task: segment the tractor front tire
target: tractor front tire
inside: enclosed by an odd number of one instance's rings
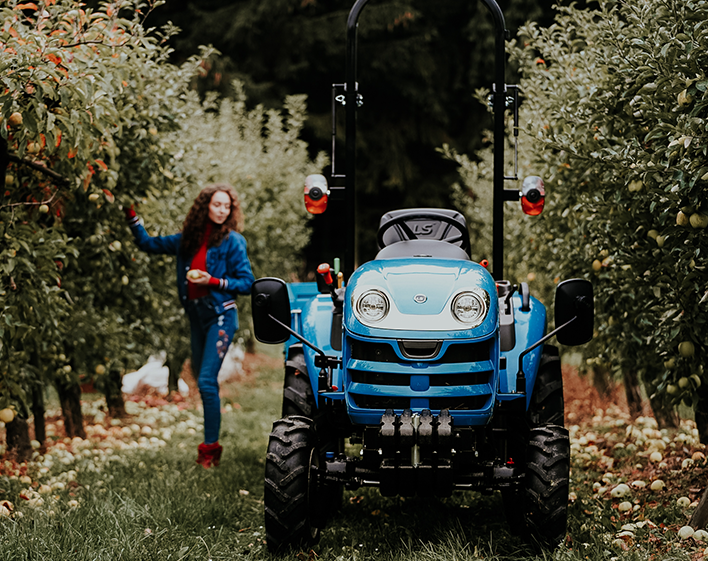
[[[309,377],[308,378],[303,352],[294,352],[288,361],[286,367],[283,391],[282,418],[293,415],[299,415],[313,419],[317,413],[317,407]]]
[[[555,547],[565,538],[567,526],[570,460],[570,446],[568,432],[564,427],[553,425],[531,428],[526,454],[525,490],[523,504],[525,511],[526,527],[529,537],[544,547]]]
[[[308,546],[314,544],[319,538],[319,528],[314,525],[313,515],[318,503],[318,486],[312,467],[318,465],[319,460],[316,448],[316,436],[310,420],[303,417],[291,416],[275,422],[270,435],[266,459],[264,499],[265,515],[265,526],[268,549],[273,552],[293,546]]]
[[[528,411],[529,422],[532,427],[538,427],[548,425],[564,426],[564,407],[563,384],[560,359],[557,347],[550,345],[544,345],[536,380]]]

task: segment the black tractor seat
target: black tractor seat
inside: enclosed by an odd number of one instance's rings
[[[425,256],[449,259],[460,259],[469,260],[469,235],[464,216],[455,210],[432,208],[414,208],[391,211],[382,216],[378,230],[377,239],[380,250],[377,259]]]

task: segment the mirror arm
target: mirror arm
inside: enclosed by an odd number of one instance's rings
[[[308,346],[321,356],[326,356],[324,352],[320,349],[308,341],[303,337],[288,326],[279,320],[269,313],[268,316],[270,319],[282,327],[289,332],[289,333],[300,341]]]
[[[523,370],[523,360],[526,355],[534,349],[547,341],[578,318],[578,316],[574,316],[574,317],[562,325],[558,327],[542,338],[534,344],[522,352],[519,357],[519,366],[516,384],[516,394],[526,394],[526,379]]]

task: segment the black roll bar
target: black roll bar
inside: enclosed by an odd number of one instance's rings
[[[504,177],[505,116],[506,100],[505,69],[506,65],[505,42],[508,36],[502,11],[495,0],[481,0],[491,12],[495,25],[495,54],[493,96],[494,126],[493,233],[493,277],[497,280],[503,279],[504,203],[505,199]],[[354,271],[358,263],[356,236],[356,206],[355,185],[356,163],[356,113],[359,101],[357,77],[357,30],[359,15],[369,0],[357,0],[350,11],[347,22],[345,105],[346,116],[345,171],[345,254],[343,268],[346,279]]]

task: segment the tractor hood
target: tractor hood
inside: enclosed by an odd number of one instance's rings
[[[356,270],[349,280],[346,292],[344,326],[350,332],[361,336],[418,339],[443,338],[487,338],[498,328],[498,307],[496,286],[492,277],[485,268],[472,261],[425,258],[412,258],[376,260],[366,263]]]

